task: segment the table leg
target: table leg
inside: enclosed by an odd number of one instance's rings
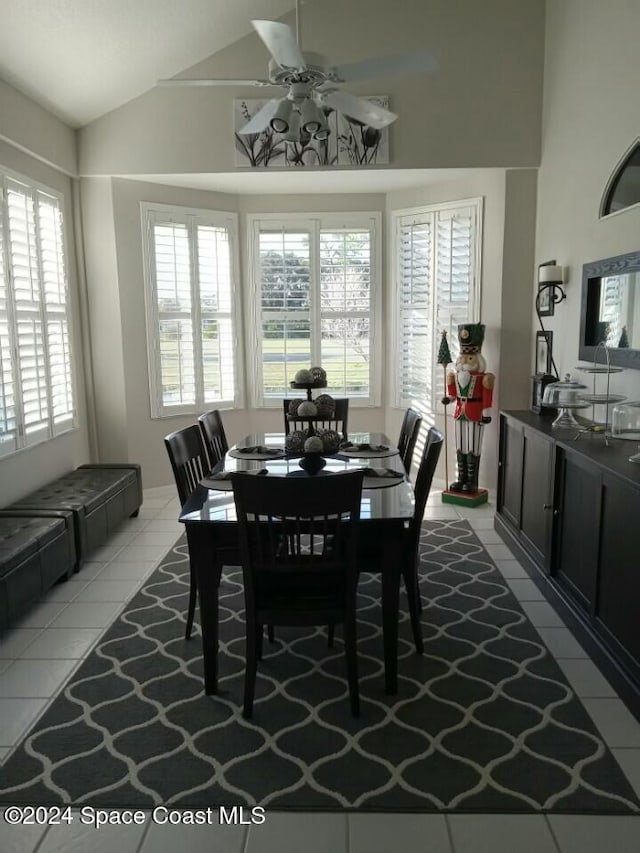
[[[209,695],[217,693],[218,649],[218,593],[222,566],[217,558],[214,534],[209,526],[196,523],[188,526],[189,530],[188,537],[191,556],[197,576],[204,671],[205,694]]]
[[[390,694],[397,694],[398,644],[399,596],[401,557],[400,545],[401,541],[401,531],[390,529],[384,538],[383,545],[382,582],[382,611],[384,647],[385,677],[385,693]]]

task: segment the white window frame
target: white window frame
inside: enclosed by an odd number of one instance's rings
[[[0,264],[4,272],[7,291],[7,315],[11,354],[11,377],[13,388],[16,429],[13,439],[0,440],[0,458],[4,458],[50,440],[77,429],[77,378],[74,357],[76,350],[74,336],[74,315],[69,286],[68,234],[64,195],[51,187],[20,173],[0,165],[0,227],[2,234]],[[36,268],[43,339],[43,352],[46,376],[47,417],[40,427],[27,436],[24,414],[18,333],[19,311],[16,305],[11,257],[11,242],[8,209],[8,194],[11,184],[19,184],[34,203],[36,226],[35,236],[37,264]],[[47,196],[57,204],[61,219],[61,251],[63,266],[64,311],[48,313],[44,287],[44,264],[37,210],[38,196]],[[72,409],[67,414],[57,419],[54,415],[49,344],[47,333],[47,318],[58,314],[63,316],[67,327],[70,389]]]
[[[242,346],[238,338],[238,331],[242,327],[239,279],[238,234],[238,215],[231,212],[147,202],[141,202],[141,213],[143,241],[145,309],[151,419],[162,419],[187,415],[198,415],[213,407],[223,409],[242,408],[244,404],[244,389],[242,381]],[[159,318],[155,272],[155,256],[153,228],[156,218],[166,223],[187,224],[190,230],[199,226],[226,228],[229,236],[231,271],[231,317],[233,352],[234,398],[205,402],[203,392],[203,362],[201,348],[194,343],[194,356],[196,379],[196,401],[192,404],[168,406],[163,403],[159,340],[158,334]],[[196,273],[191,278],[193,315],[198,317],[200,311],[199,284]],[[197,260],[192,239],[189,244],[192,269],[197,271]]]
[[[402,368],[402,313],[400,298],[401,228],[412,218],[415,224],[422,224],[428,217],[433,219],[433,257],[431,267],[431,290],[433,302],[430,320],[433,344],[431,388],[437,389],[439,380],[438,372],[442,373],[443,367],[436,362],[441,338],[436,301],[437,297],[436,285],[438,257],[435,218],[437,213],[464,208],[471,208],[474,220],[471,279],[468,318],[467,322],[475,323],[480,321],[483,224],[483,197],[476,197],[411,208],[394,210],[391,214],[391,227],[393,231],[393,248],[391,261],[392,279],[392,322],[393,362],[392,375],[395,389],[390,405],[401,410],[409,406],[417,406],[425,412],[434,413],[438,411],[438,395],[434,393],[431,400],[414,400],[403,396],[400,372]]]
[[[318,296],[320,290],[319,273],[319,238],[321,230],[350,228],[369,231],[371,244],[370,291],[370,397],[350,397],[350,406],[365,408],[379,407],[381,403],[382,341],[381,247],[382,237],[382,215],[378,210],[362,212],[279,214],[251,214],[247,215],[248,299],[248,324],[249,328],[247,362],[251,367],[250,397],[253,408],[282,408],[281,399],[264,398],[261,347],[261,295],[259,285],[259,237],[261,225],[292,230],[309,231],[311,236],[310,255],[311,290],[315,297],[311,303],[309,315],[311,326],[311,360],[313,365],[320,364],[320,331],[321,315]],[[326,392],[332,393],[330,386]]]

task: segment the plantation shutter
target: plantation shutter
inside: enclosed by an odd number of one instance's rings
[[[283,397],[300,397],[300,391],[289,387],[298,370],[318,365],[326,370],[328,393],[335,397],[349,397],[355,404],[372,405],[379,403],[379,354],[375,350],[376,321],[375,304],[378,264],[378,217],[369,213],[348,214],[310,214],[287,221],[256,217],[253,223],[253,281],[255,292],[257,348],[253,399],[256,406],[278,405]]]
[[[234,404],[236,395],[233,319],[233,294],[234,288],[230,225],[211,224],[214,220],[227,217],[221,214],[166,212],[149,209],[147,213],[150,227],[149,238],[148,314],[154,318],[149,330],[152,416],[202,411],[209,404]]]
[[[437,213],[437,257],[435,274],[436,284],[436,320],[434,350],[436,357],[442,331],[446,330],[452,359],[455,361],[459,353],[457,330],[458,325],[470,321],[473,317],[474,245],[473,241],[474,223],[474,212],[470,207],[461,209],[441,211]],[[445,393],[444,369],[433,359],[435,402],[439,401]]]
[[[369,230],[338,229],[329,231],[321,230],[319,244],[321,333],[321,364],[326,366],[328,384],[334,396],[370,397],[370,376],[371,302],[372,295],[371,268],[371,234]]]
[[[307,367],[320,360],[312,347],[311,288],[311,231],[301,228],[290,229],[262,227],[258,236],[258,275],[261,349],[260,364],[262,379],[262,392],[265,399],[280,399],[291,394],[289,385],[298,369]]]
[[[213,403],[219,400],[234,400],[234,390],[233,354],[231,256],[228,230],[201,225],[198,229],[198,267],[199,271],[201,316],[200,331],[203,365],[203,395],[205,403]]]
[[[446,331],[453,361],[458,355],[457,325],[476,320],[476,312],[479,271],[477,258],[480,235],[481,199],[465,205],[427,208],[397,217],[396,243],[399,302],[398,315],[397,406],[414,405],[425,411],[436,411],[445,391],[444,368],[436,362],[442,331]]]
[[[44,310],[46,329],[46,348],[48,359],[50,401],[53,431],[55,433],[67,428],[74,418],[74,403],[68,310],[67,278],[65,270],[61,211],[57,199],[40,192],[37,195],[37,208],[42,290],[44,294]]]
[[[432,396],[433,308],[432,268],[433,264],[433,216],[427,215],[422,220],[400,219],[398,237],[398,258],[400,342],[398,387],[401,401],[427,401]]]
[[[0,206],[0,456],[17,448],[17,427],[15,401],[15,386],[13,372],[12,344],[10,334],[10,307],[8,271],[5,266],[3,208]]]
[[[12,181],[7,181],[7,192],[10,272],[12,284],[17,344],[17,355],[24,444],[34,443],[47,435],[49,423],[49,396],[47,384],[46,336],[38,270],[38,250],[36,234],[36,216],[33,198],[29,190]]]

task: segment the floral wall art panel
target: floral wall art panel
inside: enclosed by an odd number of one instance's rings
[[[234,137],[237,166],[260,168],[272,167],[337,166],[348,166],[355,167],[389,163],[388,127],[380,130],[363,124],[328,107],[323,108],[331,132],[327,140],[316,140],[303,132],[298,142],[286,142],[283,135],[268,128],[260,133],[245,135],[238,133],[268,100],[266,99],[234,100]],[[367,96],[367,100],[388,109],[388,96]]]

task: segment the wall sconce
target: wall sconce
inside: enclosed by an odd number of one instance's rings
[[[564,282],[563,267],[556,264],[555,259],[541,264],[538,268],[538,289],[535,302],[535,308],[542,335],[546,343],[546,351],[547,363],[553,371],[557,380],[559,375],[551,347],[552,333],[546,331],[542,321],[542,316],[554,316],[555,305],[561,303],[567,296],[562,286]]]
[[[541,264],[538,269],[538,291],[536,299],[536,310],[539,316],[554,316],[555,305],[560,303],[567,297],[562,285],[564,281],[562,266],[556,265],[556,261],[552,260]]]

